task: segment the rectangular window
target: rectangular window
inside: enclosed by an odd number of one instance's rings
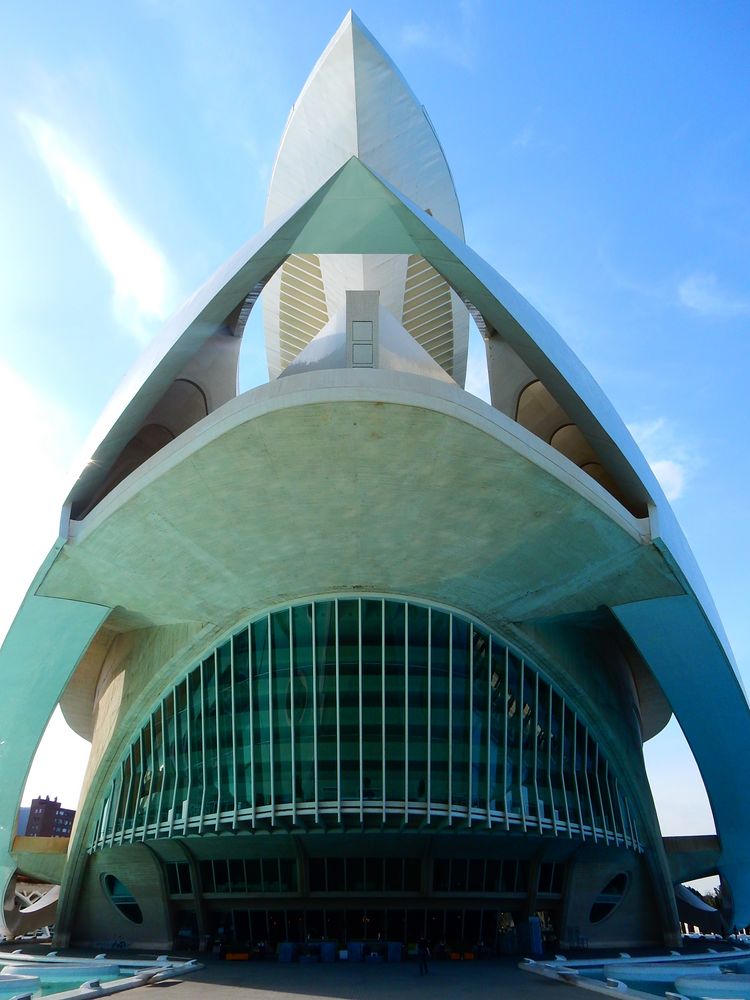
[[[308,862],[308,874],[309,888],[311,892],[322,892],[326,891],[326,867],[324,858],[310,858]]]
[[[216,891],[214,877],[213,866],[211,860],[203,860],[199,862],[199,868],[203,893],[212,893]]]

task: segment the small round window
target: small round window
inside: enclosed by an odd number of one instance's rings
[[[143,915],[141,909],[130,890],[118,879],[113,874],[104,874],[101,878],[101,884],[105,894],[115,907],[125,918],[134,923],[139,924],[143,923]]]
[[[629,879],[627,874],[621,872],[613,877],[595,899],[590,912],[589,919],[591,923],[597,923],[603,920],[613,912],[621,902],[627,889]]]

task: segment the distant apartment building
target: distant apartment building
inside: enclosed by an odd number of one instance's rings
[[[75,814],[75,810],[63,808],[56,797],[52,800],[48,796],[33,799],[30,808],[26,825],[25,835],[35,837],[70,837]]]

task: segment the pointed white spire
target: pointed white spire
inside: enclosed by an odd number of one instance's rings
[[[393,62],[351,9],[317,62],[289,116],[273,170],[266,209],[267,223],[313,194],[334,173],[354,156],[463,239],[461,214],[447,160],[425,111]],[[412,274],[415,281],[429,281],[427,315],[416,315],[414,303],[417,292],[408,281],[416,263],[403,255],[311,255],[288,263],[269,282],[264,293],[264,322],[270,376],[275,378],[328,321],[343,308],[346,290],[379,290],[381,304],[391,312],[398,324],[433,345],[429,348],[461,386],[464,382],[468,339],[468,315],[462,303],[436,275]]]
[[[463,239],[463,229],[459,206],[447,161],[426,113],[394,63],[351,9],[317,62],[291,111],[276,159],[267,201],[266,222],[316,190],[333,173],[354,154],[422,208],[430,210],[433,216]]]

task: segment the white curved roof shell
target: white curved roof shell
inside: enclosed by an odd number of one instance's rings
[[[308,196],[354,155],[459,237],[464,235],[459,205],[447,161],[427,114],[392,61],[351,11],[319,59],[290,113],[272,175],[265,216],[267,224]],[[264,294],[264,321],[270,377],[276,377],[344,305],[345,290],[380,290],[381,303],[459,384],[464,384],[468,341],[468,314],[443,277],[419,256],[377,254],[295,255],[270,279]]]
[[[186,543],[190,533],[173,529],[162,508],[136,510],[147,485],[163,483],[182,459],[185,473],[199,462],[189,450],[207,432],[236,429],[231,422],[256,401],[270,411],[279,400],[361,407],[371,401],[378,413],[407,412],[435,425],[435,449],[421,448],[407,466],[418,510],[428,500],[438,507],[421,522],[442,527],[442,516],[473,516],[449,536],[456,559],[465,558],[466,540],[480,542],[477,563],[464,578],[482,594],[493,563],[486,554],[516,540],[497,510],[501,503],[516,502],[534,532],[545,519],[529,519],[528,493],[507,489],[507,477],[488,484],[482,477],[492,457],[482,460],[487,440],[504,444],[502,455],[551,493],[550,521],[557,523],[559,544],[544,547],[561,560],[581,555],[579,565],[548,576],[544,605],[530,606],[544,594],[536,580],[524,581],[517,596],[492,593],[497,621],[580,610],[559,605],[559,598],[572,593],[580,603],[594,584],[583,611],[608,607],[646,662],[679,720],[704,776],[721,842],[720,872],[733,889],[736,921],[744,924],[750,914],[750,803],[732,777],[749,744],[750,710],[716,611],[680,529],[648,465],[600,388],[547,322],[434,211],[429,216],[409,182],[388,180],[388,163],[379,170],[353,155],[341,166],[342,145],[336,144],[317,190],[305,192],[279,216],[235,254],[182,308],[148,349],[102,418],[91,454],[63,510],[61,535],[37,574],[0,652],[0,671],[4,679],[3,737],[0,756],[5,786],[0,802],[0,889],[15,872],[11,834],[29,760],[60,693],[111,611],[151,622],[158,600],[170,597],[177,552],[196,561],[196,570],[184,577],[196,599],[211,598],[208,577],[246,580],[256,562],[246,559],[233,571],[238,556],[230,531],[221,536],[222,548]],[[490,372],[512,368],[539,381],[594,447],[627,504],[494,402],[491,408],[426,372],[307,370],[266,387],[253,398],[226,399],[236,322],[251,305],[263,280],[290,259],[381,253],[426,259],[474,308],[503,352],[489,353]],[[267,565],[296,568],[300,537],[287,529],[312,513],[328,517],[333,501],[311,506],[304,492],[285,488],[308,480],[302,467],[284,460],[283,444],[297,442],[307,425],[295,405],[277,447],[257,446],[279,475],[285,503],[295,502],[299,521],[273,496],[265,509],[252,491],[227,492],[216,479],[216,508],[223,511],[229,496],[243,505],[235,521],[257,532],[265,510],[284,521],[279,537],[291,550],[287,560],[271,545]],[[206,400],[207,413],[108,490],[105,479],[124,448],[173,388],[201,369],[220,371],[222,392]],[[443,458],[445,416],[460,432],[460,456],[480,459],[468,464],[477,480],[459,481],[467,501],[438,505],[444,492],[421,488],[433,479],[414,475],[414,462]],[[151,532],[163,548],[146,545],[129,578],[124,564],[135,555],[129,536],[116,532],[119,514],[131,510],[138,538]],[[570,526],[579,527],[578,517],[560,520],[560,496],[595,525],[580,548],[571,544]],[[208,621],[211,607],[164,608],[157,622]],[[308,443],[301,457],[319,470],[335,470],[341,454],[362,458],[357,448],[332,448],[328,466]],[[193,509],[181,500],[205,495],[206,477],[199,477],[166,508],[181,518]],[[425,579],[443,587],[450,557],[418,576],[413,589],[425,594]],[[161,550],[164,574],[150,577],[154,600],[134,574],[152,572],[148,561]],[[351,47],[357,34],[350,18],[336,36],[317,72],[349,31]],[[397,442],[396,455],[411,436],[393,431],[367,441]],[[590,540],[616,539],[593,564]],[[233,586],[217,594],[217,616],[239,589]],[[520,565],[535,572],[550,566],[544,560],[524,558]],[[217,470],[234,477],[238,463],[225,460]],[[395,565],[395,557],[372,562],[373,571]],[[632,572],[634,564],[656,569],[642,578]],[[337,546],[323,543],[321,553],[330,560]],[[197,521],[200,530],[214,526],[208,516]],[[327,583],[318,571],[308,586]],[[284,143],[292,142],[294,113]],[[330,489],[330,476],[322,475],[321,488]],[[237,459],[249,460],[243,446]]]

